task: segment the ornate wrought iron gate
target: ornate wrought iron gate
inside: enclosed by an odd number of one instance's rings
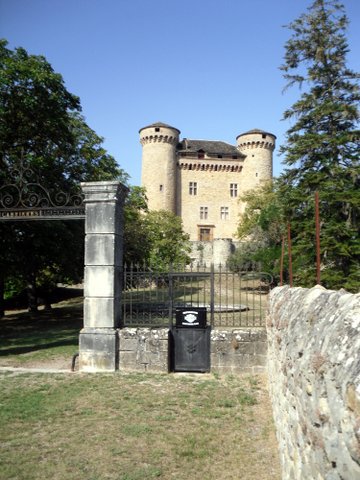
[[[9,177],[6,183],[0,186],[0,221],[9,221],[58,220],[76,220],[85,218],[85,207],[83,201],[84,197],[81,191],[80,186],[67,191],[62,191],[55,187],[51,190],[42,184],[40,178],[33,170],[25,159],[21,157],[18,164],[9,169]]]
[[[116,181],[81,183],[82,191],[75,196],[71,193],[59,192],[54,196],[33,177],[34,173],[22,159],[19,168],[10,170],[12,179],[8,184],[0,183],[0,221],[85,219],[85,231],[84,318],[84,326],[79,335],[79,362],[80,370],[89,372],[106,371],[114,371],[119,368],[118,327],[120,323],[121,308],[119,302],[121,289],[120,274],[122,263],[123,204],[128,191],[127,187]],[[109,248],[104,248],[105,243]]]

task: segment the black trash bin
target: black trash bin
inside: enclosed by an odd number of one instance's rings
[[[210,341],[211,327],[207,325],[206,307],[188,307],[186,308],[179,308],[175,310],[175,325],[171,327],[170,338],[170,370],[176,372],[206,372],[210,371]]]

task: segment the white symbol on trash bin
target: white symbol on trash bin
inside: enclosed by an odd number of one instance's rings
[[[184,318],[186,322],[193,323],[197,318],[197,316],[193,313],[187,313],[184,317]]]

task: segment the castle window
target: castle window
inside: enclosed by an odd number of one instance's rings
[[[233,197],[237,197],[238,195],[238,184],[234,183],[231,183],[230,186],[230,196]]]
[[[208,217],[208,207],[204,206],[203,206],[201,207],[200,208],[200,219],[207,219]]]
[[[189,182],[189,194],[192,195],[197,195],[197,182]]]
[[[199,150],[198,153],[198,159],[204,159],[205,157],[205,152],[203,150]]]
[[[229,207],[221,207],[220,210],[220,216],[221,220],[227,220],[229,217]]]
[[[163,186],[161,183],[159,186],[159,191],[162,192],[163,190]]]
[[[223,158],[223,156],[222,155],[218,155],[217,158]]]
[[[202,241],[211,241],[212,239],[212,229],[210,228],[205,228],[201,227],[199,230],[199,240]]]
[[[266,138],[266,134],[262,134],[262,138],[265,139]]]
[[[236,159],[239,157],[237,155],[233,155],[232,158],[232,159]]]
[[[155,132],[160,132],[160,128],[159,127],[155,127]]]
[[[258,177],[258,172],[256,172],[256,177]]]

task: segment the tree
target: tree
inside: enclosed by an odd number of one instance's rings
[[[278,194],[276,181],[268,181],[254,189],[246,191],[239,200],[245,203],[246,206],[237,230],[237,237],[243,240],[250,236],[256,235],[257,241],[265,243],[281,241],[281,237],[283,233],[283,226],[284,222],[283,215],[283,206],[281,203],[281,199]]]
[[[132,186],[128,195],[125,201],[124,210],[124,263],[128,265],[135,264],[141,264],[148,263],[150,254],[151,245],[149,236],[146,227],[146,213],[148,212],[147,199],[143,188],[136,186]]]
[[[176,265],[184,265],[190,262],[189,254],[191,249],[189,241],[189,235],[183,231],[181,218],[170,212],[163,210],[158,211],[151,211],[145,216],[146,233],[149,239],[151,245],[149,255],[149,266],[157,270],[167,270],[171,264]]]
[[[86,181],[118,179],[126,183],[128,176],[116,163],[114,158],[106,152],[102,145],[103,140],[88,126],[80,113],[81,107],[79,98],[68,92],[60,74],[54,72],[50,65],[43,56],[30,55],[22,48],[18,48],[13,51],[7,48],[7,42],[3,39],[0,43],[0,187],[13,181],[14,171],[18,177],[20,172],[36,175],[36,182],[46,189],[54,199],[59,192],[70,192],[74,187],[79,188],[79,182]],[[51,278],[58,281],[66,278],[76,280],[83,267],[82,245],[83,241],[83,226],[77,222],[57,222],[47,223],[27,222],[11,225],[5,224],[1,226],[2,245],[8,247],[0,252],[1,277],[14,275],[20,278],[34,289],[40,278],[46,283]],[[5,283],[3,277],[0,284]],[[72,253],[69,255],[70,244]]]
[[[26,156],[30,153],[36,158],[44,158],[51,159],[71,153],[75,147],[70,125],[71,112],[77,112],[81,110],[79,98],[69,93],[66,89],[61,75],[54,72],[51,66],[44,57],[30,55],[22,48],[18,48],[13,51],[6,48],[7,42],[3,39],[0,43],[0,158],[11,156],[19,156],[21,152]]]
[[[234,271],[244,271],[253,269],[254,264],[261,264],[261,269],[272,274],[276,281],[279,276],[279,269],[282,238],[284,234],[285,221],[284,220],[284,209],[277,188],[277,182],[269,181],[252,190],[247,191],[240,197],[240,201],[246,204],[245,210],[241,216],[237,231],[237,236],[242,242],[229,259],[228,266]]]
[[[188,255],[190,251],[189,237],[183,230],[181,218],[167,211],[149,211],[148,209],[146,193],[143,187],[132,186],[125,202],[124,213],[124,263],[129,266],[130,264],[150,267],[158,271],[167,270],[171,264],[176,265],[184,265],[190,262],[190,258]]]
[[[289,25],[293,36],[286,42],[284,63],[281,68],[288,87],[295,85],[305,88],[298,99],[284,114],[284,119],[294,121],[287,132],[286,141],[280,150],[285,156],[285,164],[289,167],[281,176],[280,195],[286,206],[286,215],[291,222],[293,238],[294,254],[299,268],[294,268],[297,280],[306,286],[314,283],[315,248],[314,205],[314,193],[319,190],[320,200],[322,280],[324,285],[331,288],[345,287],[351,290],[357,289],[360,281],[360,245],[359,234],[360,200],[359,133],[357,126],[359,118],[358,103],[360,98],[358,81],[359,75],[347,67],[346,58],[348,47],[345,34],[348,21],[342,5],[336,0],[315,0],[306,12]]]

